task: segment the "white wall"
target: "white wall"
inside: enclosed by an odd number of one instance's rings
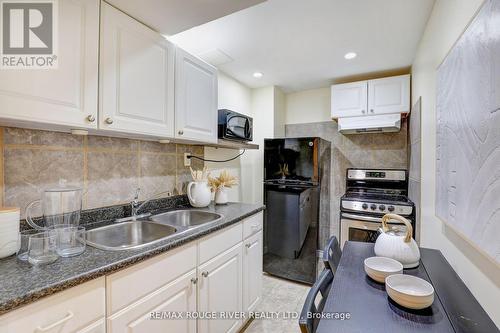
[[[220,72],[218,78],[218,105],[219,109],[228,109],[252,116],[251,102],[252,96],[252,90],[234,79]],[[205,162],[210,171],[212,176],[217,176],[224,168],[232,174],[236,176],[240,179],[240,185],[228,190],[228,196],[230,201],[242,201],[242,189],[248,187],[247,182],[251,185],[252,183],[245,178],[246,173],[242,173],[242,164],[241,157],[230,162],[222,163]],[[205,159],[226,160],[238,155],[239,150],[205,147]]]
[[[285,123],[290,124],[307,123],[316,122],[331,121],[331,115],[330,107],[331,103],[330,98],[331,95],[329,86],[324,88],[314,89],[286,94],[286,112]]]
[[[260,150],[247,150],[241,157],[229,162],[222,163],[206,162],[212,176],[216,176],[224,169],[239,177],[239,185],[228,191],[230,201],[235,201],[251,203],[263,203],[263,146],[264,138],[272,138],[278,135],[284,136],[285,97],[279,88],[272,86],[256,89],[251,89],[223,73],[219,72],[218,85],[218,101],[219,109],[225,108],[251,116],[254,122],[253,143],[259,144]],[[205,159],[225,160],[235,156],[241,151],[237,150],[205,147]]]
[[[264,138],[274,138],[274,106],[275,86],[252,89],[252,104],[254,128],[254,138],[253,143],[259,144],[260,150],[250,150],[245,154],[246,168],[253,179],[253,184],[252,193],[243,194],[244,201],[251,201],[257,203],[263,203],[263,154]]]
[[[274,137],[285,137],[286,109],[286,96],[282,90],[277,87],[274,87]]]
[[[436,78],[437,68],[478,10],[484,0],[437,0],[417,52],[412,68],[412,92],[413,104],[421,95],[422,99],[422,154],[421,158],[422,170],[422,189],[421,246],[440,249],[447,259],[496,324],[500,327],[500,311],[498,311],[498,300],[500,300],[500,271],[499,267],[480,254],[476,249],[438,219],[435,215],[435,206],[436,122]]]

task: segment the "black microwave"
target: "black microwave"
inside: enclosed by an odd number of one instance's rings
[[[218,137],[224,139],[234,140],[241,141],[253,141],[253,121],[251,117],[226,109],[218,109]]]

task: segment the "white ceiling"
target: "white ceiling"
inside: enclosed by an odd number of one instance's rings
[[[106,0],[106,1],[147,25],[163,34],[168,35],[177,33],[235,12],[265,1],[266,0],[165,0]]]
[[[217,66],[220,70],[252,88],[275,84],[288,92],[326,86],[335,79],[355,75],[401,68],[411,66],[420,39],[433,6],[435,0],[269,0],[260,4],[175,35],[169,39],[192,53],[200,55],[209,54],[211,59],[227,59]],[[344,54],[352,50],[359,55],[354,60],[348,61],[344,59]],[[251,75],[256,71],[264,72],[264,77],[258,80]]]

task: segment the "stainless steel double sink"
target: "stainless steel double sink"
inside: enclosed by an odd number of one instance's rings
[[[156,243],[181,233],[222,219],[222,215],[213,212],[197,210],[187,210],[177,210],[151,216],[147,219],[122,222],[94,229],[87,231],[87,244],[96,248],[113,251],[119,250],[136,249]]]

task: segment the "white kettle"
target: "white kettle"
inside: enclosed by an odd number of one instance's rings
[[[403,268],[413,268],[419,266],[420,254],[418,246],[413,238],[412,239],[413,229],[411,223],[405,218],[396,214],[387,214],[382,217],[382,226],[381,233],[378,237],[375,244],[374,251],[377,256],[392,258],[400,262],[403,266]],[[399,230],[395,228],[391,229],[388,227],[387,222],[392,219],[400,221],[406,225],[406,232]]]
[[[211,200],[211,191],[208,185],[207,181],[193,181],[188,184],[187,189],[187,193],[189,201],[192,206],[198,208],[206,207],[210,204]]]

